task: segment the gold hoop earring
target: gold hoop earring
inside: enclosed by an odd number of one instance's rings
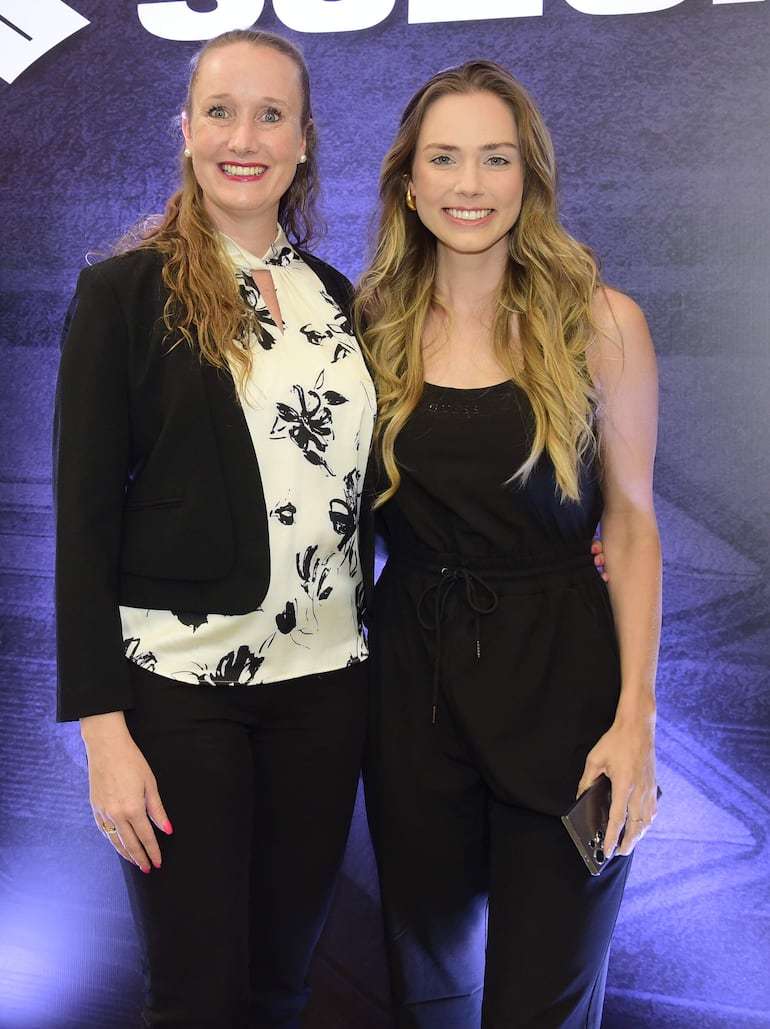
[[[406,191],[405,200],[406,207],[411,211],[416,211],[415,199],[410,186],[408,186]]]

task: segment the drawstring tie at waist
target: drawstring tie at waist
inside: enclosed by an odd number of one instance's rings
[[[498,609],[499,597],[511,594],[526,595],[554,588],[561,589],[565,584],[583,580],[600,582],[593,564],[589,539],[562,542],[557,546],[549,547],[546,554],[521,555],[499,554],[482,557],[469,557],[455,553],[439,553],[422,548],[394,549],[388,556],[388,567],[403,568],[406,575],[417,573],[427,584],[419,596],[416,613],[420,626],[426,631],[436,633],[433,675],[432,721],[435,725],[439,697],[442,630],[449,596],[458,585],[464,587],[462,595],[475,620],[476,660],[481,658],[480,626],[481,618],[492,614]]]
[[[426,631],[436,631],[432,705],[432,724],[436,723],[440,678],[441,628],[447,600],[454,587],[459,583],[464,583],[466,603],[475,616],[476,654],[477,661],[481,656],[480,631],[480,616],[493,613],[498,607],[498,596],[494,589],[478,574],[466,568],[441,567],[439,581],[430,584],[423,590],[418,603],[417,613],[420,624]],[[486,595],[486,601],[478,596],[479,592]],[[432,604],[428,603],[432,594]]]

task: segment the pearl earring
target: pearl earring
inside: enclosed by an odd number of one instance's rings
[[[303,164],[307,162],[307,156],[304,152],[303,154],[299,155],[297,162],[299,164]]]
[[[191,151],[186,146],[183,152],[185,158],[190,158],[191,156]]]

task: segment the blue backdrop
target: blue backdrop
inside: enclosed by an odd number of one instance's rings
[[[119,236],[141,214],[157,211],[174,185],[180,138],[172,117],[182,101],[187,59],[203,36],[250,23],[288,34],[305,49],[313,78],[329,234],[318,252],[355,278],[364,258],[379,164],[407,98],[437,69],[480,55],[503,61],[534,92],[552,130],[559,158],[566,226],[603,256],[605,279],[635,297],[647,312],[660,361],[662,408],[656,492],[665,556],[665,622],[659,683],[661,814],[637,855],[613,950],[605,1023],[606,1029],[751,1029],[770,1025],[770,724],[768,600],[769,467],[770,179],[770,9],[764,0],[563,1],[443,0],[241,0],[138,4],[122,0],[0,0],[1,205],[0,448],[0,743],[4,755],[0,807],[0,1026],[4,1029],[118,1029],[132,1024],[138,1004],[137,948],[115,859],[92,825],[77,727],[55,725],[51,591],[50,422],[61,321],[85,255]],[[316,994],[309,1021],[315,1027],[389,1029],[374,872],[362,812],[359,805],[338,896],[313,969]]]

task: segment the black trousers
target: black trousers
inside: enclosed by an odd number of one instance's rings
[[[619,691],[619,660],[606,588],[590,563],[588,541],[552,567],[518,569],[501,561],[474,562],[448,555],[412,560],[391,557],[378,583],[370,641],[373,690],[365,766],[367,808],[379,873],[396,1024],[403,1029],[593,1029],[600,1024],[609,948],[630,863],[628,858],[613,858],[599,878],[591,878],[559,818],[572,801],[588,750],[612,722]]]
[[[306,973],[327,913],[347,839],[360,769],[367,695],[365,663],[338,671],[260,687],[196,687],[172,682],[132,665],[136,707],[126,713],[129,730],[153,769],[174,833],[169,838],[160,833],[163,867],[146,875],[122,861],[133,912],[143,946],[146,988],[142,1026],[200,1029],[255,1029],[297,1026],[307,997]]]

